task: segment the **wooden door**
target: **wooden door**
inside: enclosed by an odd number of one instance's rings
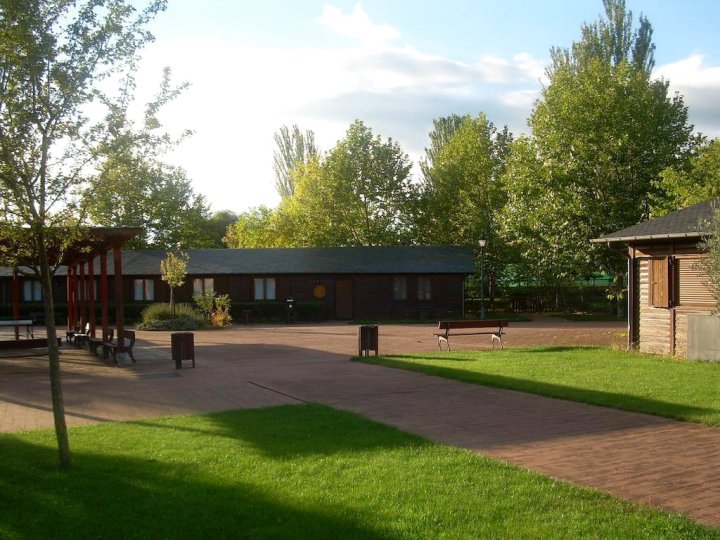
[[[335,281],[335,319],[352,319],[354,310],[353,301],[353,283],[351,279],[339,279]]]

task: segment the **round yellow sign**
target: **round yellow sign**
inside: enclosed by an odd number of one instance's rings
[[[325,297],[327,292],[325,286],[321,284],[317,284],[314,288],[313,293],[314,297],[318,299],[321,299]]]

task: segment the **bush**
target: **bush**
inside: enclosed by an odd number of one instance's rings
[[[206,327],[206,324],[202,316],[195,312],[191,305],[187,304],[175,304],[175,314],[173,314],[170,305],[166,303],[155,303],[147,306],[142,313],[142,321],[136,325],[139,330],[193,330]]]

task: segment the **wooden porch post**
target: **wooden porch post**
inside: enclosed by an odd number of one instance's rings
[[[107,252],[105,249],[100,255],[100,265],[101,269],[100,284],[101,315],[101,322],[104,334],[108,331],[109,327],[108,307],[109,299],[107,265]]]
[[[73,300],[72,304],[73,308],[73,319],[76,323],[80,320],[79,316],[78,303],[78,269],[75,262],[72,266],[73,270],[72,287]]]
[[[20,288],[20,284],[18,274],[17,267],[14,267],[13,271],[12,294],[12,310],[14,320],[19,320]],[[18,340],[19,338],[19,326],[15,326],[14,329],[15,339]]]
[[[86,306],[86,284],[85,263],[81,261],[79,264],[79,297],[80,319],[82,323],[83,327],[83,332],[87,322],[88,322]]]
[[[69,264],[67,267],[66,282],[66,292],[67,316],[67,330],[71,332],[74,328],[75,322],[73,316],[71,305],[72,305],[72,268]]]
[[[88,286],[89,308],[89,312],[90,332],[92,337],[96,337],[96,309],[95,286],[94,263],[94,255],[90,255],[88,263]]]
[[[115,303],[116,317],[117,336],[118,352],[118,356],[124,356],[125,349],[124,344],[124,310],[122,264],[122,259],[121,244],[117,244],[113,245],[114,264]]]
[[[635,251],[634,247],[629,247],[627,256],[628,258],[628,291],[627,300],[628,304],[627,308],[628,324],[627,351],[629,351],[634,349],[637,345],[635,336],[637,331],[636,325],[635,300],[636,289],[635,286],[635,268],[636,264],[635,257]]]

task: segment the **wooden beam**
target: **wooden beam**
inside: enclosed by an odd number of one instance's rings
[[[20,301],[20,285],[17,268],[16,266],[13,270],[12,295],[12,309],[13,317],[16,321],[20,319],[19,309]],[[16,340],[20,339],[19,338],[19,327],[15,325],[14,331]]]
[[[107,250],[100,253],[100,266],[101,270],[100,283],[101,317],[101,322],[104,334],[109,330],[109,292],[107,268]]]
[[[95,286],[94,261],[95,256],[91,254],[89,257],[88,266],[88,286],[89,308],[89,312],[90,332],[92,337],[96,337],[96,309]]]
[[[124,353],[125,349],[124,344],[124,310],[122,264],[122,260],[121,243],[113,245],[114,265],[115,303],[118,353]]]

